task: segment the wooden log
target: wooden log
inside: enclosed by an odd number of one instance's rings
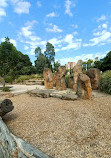
[[[6,100],[0,101],[0,116],[3,117],[6,113],[11,112],[14,108],[12,101],[8,99],[4,99]]]

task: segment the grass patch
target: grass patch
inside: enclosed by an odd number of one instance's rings
[[[10,91],[10,87],[3,87],[2,90],[4,92],[9,92]]]

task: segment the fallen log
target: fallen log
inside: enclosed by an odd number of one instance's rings
[[[6,100],[0,101],[0,116],[2,117],[9,112],[11,112],[14,108],[12,101],[8,99],[4,99]]]

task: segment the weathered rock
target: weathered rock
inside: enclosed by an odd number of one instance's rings
[[[79,74],[82,73],[82,60],[79,60],[75,66],[74,65],[73,72],[74,83],[73,88],[76,93],[77,91],[77,82]]]
[[[69,88],[73,89],[74,83],[74,81],[73,76],[71,76],[68,81],[68,88]]]
[[[53,76],[53,86],[56,87],[56,73],[58,72],[55,72]]]
[[[10,101],[12,100],[6,99],[2,101],[0,101],[0,116],[2,117],[9,112],[11,112],[14,108],[13,103]]]
[[[95,68],[93,68],[89,69],[86,73],[89,77],[91,82],[92,89],[94,90],[98,90],[100,87],[101,75],[99,70]]]
[[[46,89],[53,89],[53,75],[50,69],[49,68],[45,68],[43,72],[44,80],[44,84]]]
[[[77,95],[71,94],[63,94],[61,99],[63,100],[67,100],[74,101],[78,99]]]
[[[16,137],[16,136],[11,133],[5,124],[2,120],[0,116],[0,158],[48,158],[50,157],[46,155],[41,151],[35,148],[31,145],[26,143],[26,142],[21,139]]]
[[[56,89],[59,90],[65,90],[66,89],[65,78],[66,69],[65,66],[60,66],[57,71],[56,74]]]
[[[40,97],[45,98],[49,98],[51,93],[55,90],[31,90],[33,91],[29,91],[28,94],[31,96]]]
[[[92,90],[91,86],[90,79],[87,75],[80,73],[82,74],[79,74],[77,82],[77,93],[78,97],[82,98],[83,99],[91,99],[92,95]]]

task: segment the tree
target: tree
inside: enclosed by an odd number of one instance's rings
[[[58,62],[60,61],[56,61],[55,63],[54,61],[54,71],[57,71],[59,66],[62,65]]]
[[[102,64],[101,65],[101,69],[102,71],[111,70],[111,51],[110,51],[103,60]]]
[[[10,43],[10,39],[7,37],[5,38],[5,42],[2,42],[0,45],[0,76],[4,77],[3,78],[8,74],[10,70],[14,68],[18,62],[18,54],[16,53],[17,51],[15,47],[14,47],[12,43]],[[4,87],[5,85],[5,81],[3,85]]]
[[[91,68],[91,65],[93,62],[92,58],[91,60],[90,58],[87,62],[87,69]]]
[[[38,57],[41,53],[41,48],[39,47],[38,46],[35,50],[35,56]]]
[[[39,53],[39,55],[36,61],[35,60],[35,65],[37,72],[37,73],[42,74],[44,69],[44,68],[48,68],[50,65],[50,63],[48,59],[45,55],[41,53],[40,55]]]
[[[51,67],[51,63],[53,62],[54,64],[54,60],[55,52],[54,47],[51,43],[47,42],[46,47],[46,49],[44,53],[45,55],[48,59],[50,63],[50,69]]]
[[[94,63],[94,67],[101,70],[102,62],[100,61],[95,61]]]

